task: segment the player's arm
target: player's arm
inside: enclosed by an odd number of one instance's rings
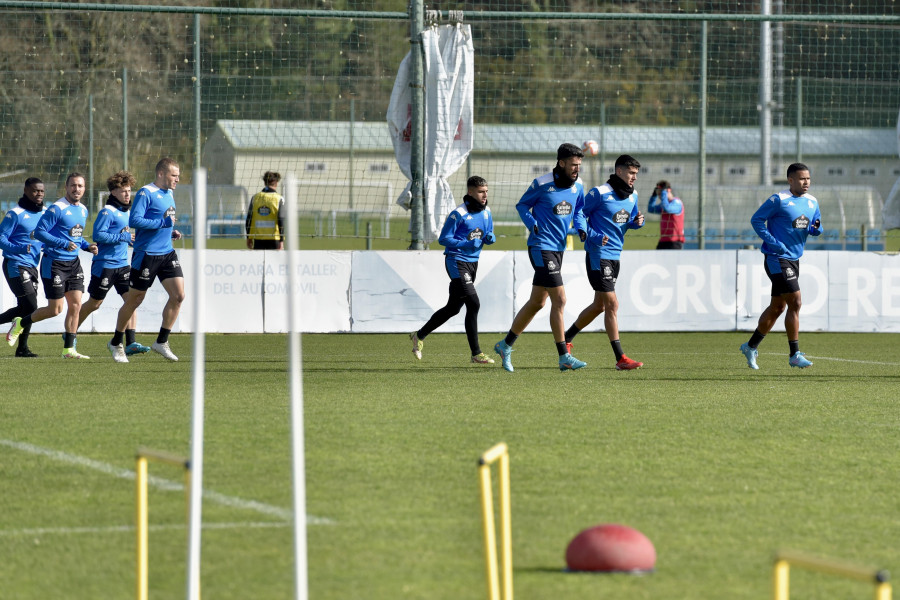
[[[146,218],[146,214],[149,208],[151,199],[149,194],[143,188],[137,194],[133,202],[133,206],[129,212],[129,227],[136,229],[146,229],[155,230],[174,226],[170,216],[160,219],[150,219]]]
[[[632,229],[638,229],[644,226],[645,222],[643,214],[639,210],[637,199],[632,209],[629,222],[627,224],[627,228]]]
[[[531,187],[524,193],[520,200],[516,205],[516,209],[522,221],[528,230],[537,233],[537,221],[531,211],[536,204],[540,194],[537,180],[534,180]]]
[[[248,237],[250,233],[254,202],[252,198],[249,204],[245,222],[245,233]]]
[[[660,204],[662,211],[668,214],[677,215],[683,213],[683,204],[681,200],[673,196],[669,196],[668,190],[663,190],[662,194],[663,196]]]
[[[760,206],[751,218],[751,224],[754,230],[762,240],[774,249],[781,249],[785,254],[787,250],[785,245],[777,240],[770,232],[767,227],[767,220],[780,208],[780,200],[777,195],[773,195]]]
[[[484,244],[490,245],[496,242],[496,236],[493,229],[493,224],[492,215],[489,209],[485,207],[485,220],[486,228],[484,240]]]
[[[438,240],[440,244],[447,248],[461,249],[470,241],[462,237],[458,237],[458,227],[461,223],[461,218],[457,212],[453,211],[448,216],[443,226],[440,234]]]
[[[284,240],[284,199],[283,197],[279,199],[277,221],[277,226],[281,236],[278,241]]]
[[[17,220],[16,215],[13,211],[9,211],[0,224],[0,247],[5,252],[9,254],[24,254],[28,252],[28,246],[16,244],[10,239],[17,225]]]
[[[587,239],[587,221],[584,215],[585,199],[582,187],[582,191],[577,197],[574,210],[573,228],[578,232],[580,240],[583,242]]]
[[[809,234],[813,236],[818,236],[822,233],[821,224],[821,215],[819,209],[817,205],[813,219],[808,229]]]
[[[69,247],[70,243],[68,240],[56,237],[50,234],[50,230],[55,226],[60,216],[60,210],[55,206],[50,206],[44,213],[33,232],[36,239],[42,242],[47,246],[60,249],[75,249]]]
[[[655,188],[653,192],[650,197],[648,207],[647,209],[649,213],[656,214],[660,214],[662,211],[662,205],[663,203],[658,188]],[[663,189],[662,194],[667,193]]]
[[[126,232],[116,232],[110,231],[111,215],[109,209],[104,209],[99,212],[93,225],[91,238],[98,243],[113,244],[122,241],[130,241],[130,233]]]

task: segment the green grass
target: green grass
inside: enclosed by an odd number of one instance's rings
[[[891,334],[801,334],[802,347],[816,364],[804,371],[788,368],[784,335],[772,334],[761,347],[760,371],[750,371],[737,349],[746,333],[632,334],[622,334],[626,352],[647,365],[635,372],[616,372],[605,334],[582,333],[574,353],[590,365],[580,372],[559,373],[549,334],[526,334],[516,343],[515,373],[469,363],[463,334],[435,334],[426,339],[424,360],[414,361],[404,335],[307,335],[303,337],[308,513],[331,522],[309,524],[310,591],[315,599],[485,598],[476,458],[498,440],[510,446],[516,598],[522,599],[571,598],[765,598],[771,595],[771,557],[778,547],[898,571],[898,514],[900,336]],[[95,358],[73,364],[58,358],[59,336],[32,336],[36,360],[0,357],[0,439],[82,457],[129,470],[137,446],[189,453],[192,338],[174,335],[171,345],[182,360],[171,364],[152,354],[118,366],[105,354],[106,335],[81,335],[78,349]],[[134,594],[134,482],[89,468],[0,443],[0,595],[4,600],[61,597],[72,599],[125,598]],[[205,489],[283,509],[291,507],[286,350],[285,336],[209,335],[207,341]],[[291,532],[276,515],[205,501],[204,520],[222,527],[203,531],[204,598],[290,598],[292,593]],[[658,555],[656,573],[642,577],[563,574],[566,543],[581,529],[607,521],[637,527],[654,542]],[[155,598],[183,596],[185,542],[183,493],[151,489],[151,593]],[[795,571],[792,598],[869,597],[867,584]],[[153,463],[152,474],[178,482],[178,469]],[[481,334],[485,350],[500,336]]]

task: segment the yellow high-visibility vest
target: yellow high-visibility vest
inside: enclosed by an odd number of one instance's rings
[[[282,235],[278,227],[278,210],[282,197],[276,192],[261,192],[254,195],[251,201],[251,218],[248,238],[255,240],[281,240]]]

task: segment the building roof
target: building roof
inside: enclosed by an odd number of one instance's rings
[[[553,152],[558,145],[565,142],[580,143],[587,140],[603,141],[605,154],[664,155],[694,155],[698,153],[699,133],[695,127],[608,126],[601,134],[601,126],[497,125],[475,123],[474,153],[545,155]],[[240,151],[291,151],[306,150],[347,152],[350,147],[350,122],[296,121],[218,120],[217,128],[234,149]],[[898,156],[897,130],[893,128],[804,128],[801,138],[803,156]],[[760,151],[760,132],[758,128],[734,127],[709,127],[706,136],[707,155],[758,155]],[[393,151],[386,122],[354,122],[353,127],[353,149],[360,151]],[[796,130],[792,128],[772,129],[772,153],[796,154]]]

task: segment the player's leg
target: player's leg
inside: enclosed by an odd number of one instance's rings
[[[802,305],[801,296],[801,291],[782,295],[787,305],[785,316],[785,327],[789,343],[789,366],[794,367],[805,368],[814,364],[806,358],[804,353],[799,351],[799,334],[800,322],[799,313]]]
[[[78,317],[78,329],[87,317],[98,309],[102,305],[103,301],[102,299],[97,299],[90,295],[87,300],[82,302]]]
[[[791,282],[788,282],[784,267],[791,267],[791,262],[783,261],[776,257],[766,256],[764,260],[764,270],[772,283],[770,304],[763,312],[759,318],[757,327],[747,342],[741,345],[740,350],[747,360],[748,367],[755,370],[759,368],[757,362],[759,345],[774,326],[778,319],[788,306],[782,295],[800,290],[796,285],[796,274]]]
[[[128,356],[146,353],[150,351],[150,347],[141,344],[136,341],[136,333],[137,311],[134,311],[125,326],[124,353]],[[130,283],[130,269],[127,267],[109,269],[108,279],[114,282],[114,287],[117,293],[122,297],[124,303],[126,295],[131,292]]]
[[[168,295],[168,299],[162,313],[162,324],[156,341],[151,345],[151,349],[170,361],[177,361],[178,357],[171,351],[168,341],[169,336],[177,318],[182,304],[185,298],[184,283],[183,276],[163,278],[161,282]]]
[[[438,309],[420,329],[410,334],[409,338],[413,345],[412,352],[416,359],[421,359],[425,338],[448,320],[459,313],[464,304],[463,297],[465,293],[463,275],[466,271],[465,264],[452,257],[445,257],[445,269],[450,279],[447,303],[442,308]]]
[[[64,347],[62,353],[63,358],[78,359],[89,359],[89,356],[79,353],[76,348],[76,334],[79,323],[79,318],[83,295],[82,286],[78,283],[71,285],[76,289],[68,289],[65,294],[65,298],[67,309],[64,321]]]
[[[559,358],[558,363],[561,371],[579,369],[585,367],[586,363],[572,356],[567,347],[565,339],[564,311],[567,299],[564,286],[559,286],[547,289],[551,304],[549,320]]]
[[[493,364],[495,361],[483,353],[480,347],[478,335],[478,315],[480,308],[480,300],[472,285],[471,293],[466,295],[463,299],[466,309],[466,313],[464,322],[467,339],[470,348],[471,358],[471,362],[479,364]]]
[[[544,287],[533,285],[530,297],[515,316],[512,324],[505,338],[494,345],[494,350],[501,358],[502,367],[509,372],[514,371],[511,359],[512,346],[537,313],[543,308],[548,297],[547,291]]]

